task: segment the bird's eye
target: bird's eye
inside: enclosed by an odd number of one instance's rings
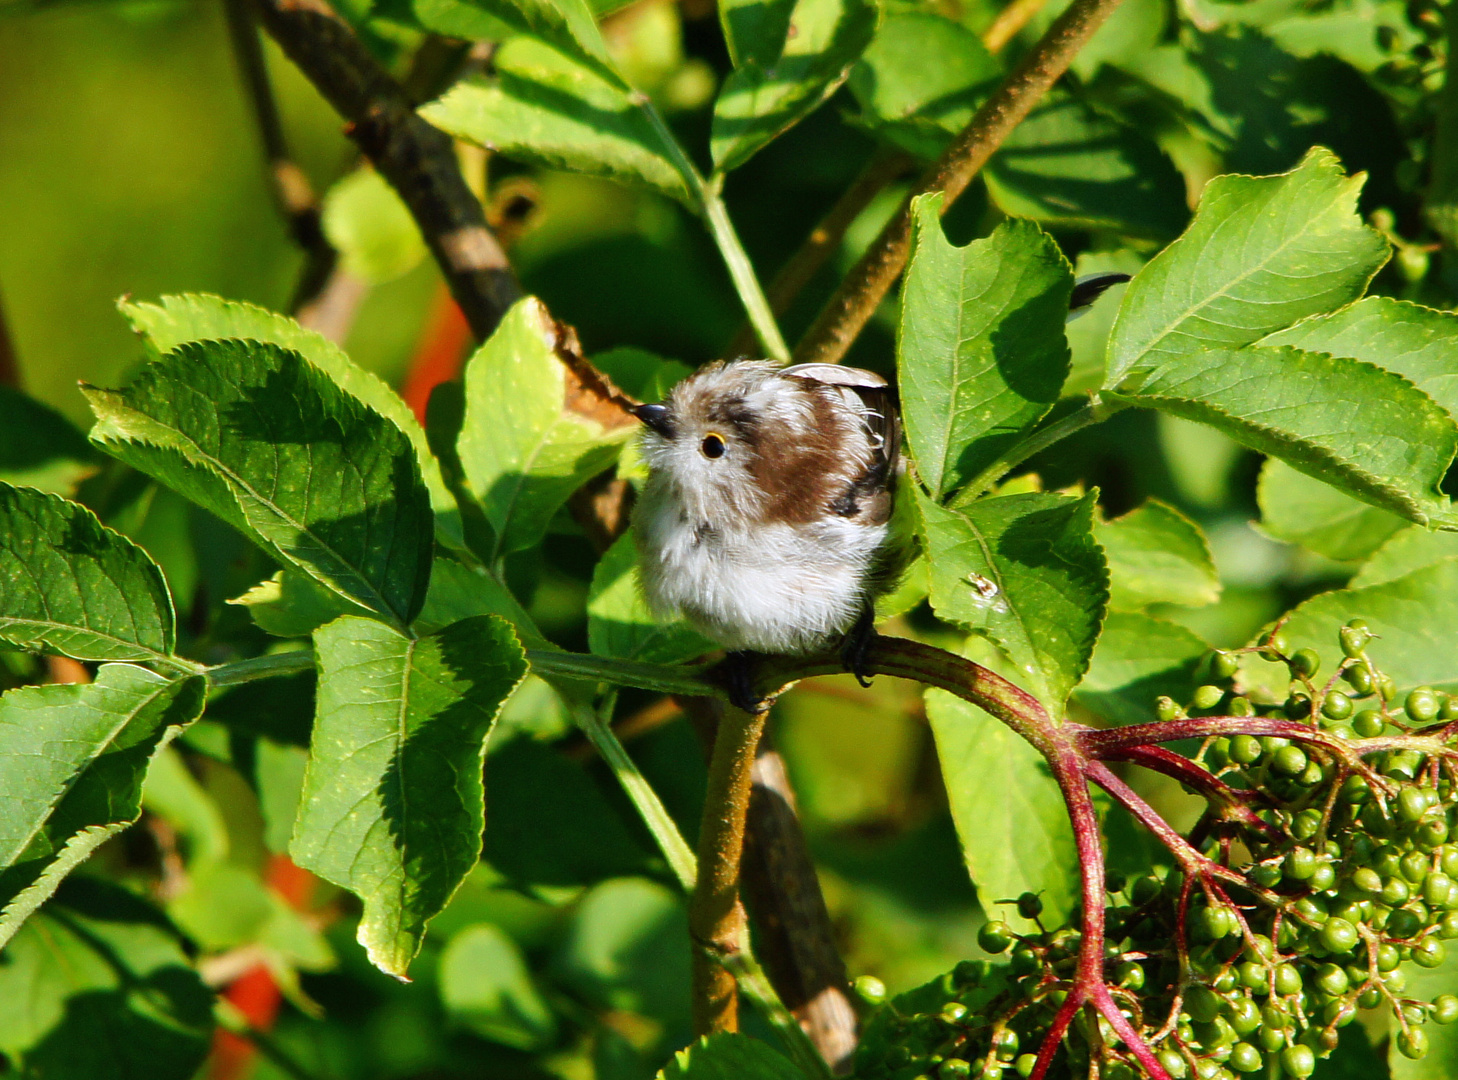
[[[707,457],[713,459],[721,457],[726,449],[726,443],[722,436],[712,432],[704,438],[701,444],[701,452]]]

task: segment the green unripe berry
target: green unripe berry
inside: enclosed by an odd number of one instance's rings
[[[1408,881],[1415,885],[1421,884],[1428,875],[1430,861],[1428,857],[1418,852],[1410,852],[1401,858],[1399,865],[1401,875]]]
[[[1446,820],[1440,818],[1436,819],[1430,818],[1422,823],[1419,828],[1415,839],[1420,847],[1430,851],[1439,847],[1449,838],[1449,828]]]
[[[1359,940],[1359,933],[1352,924],[1344,919],[1334,918],[1327,920],[1320,930],[1319,941],[1329,952],[1340,953],[1349,951]]]
[[[1299,678],[1311,679],[1316,674],[1320,667],[1320,656],[1316,651],[1310,648],[1302,648],[1291,656],[1289,666],[1293,675]]]
[[[1249,717],[1255,715],[1255,709],[1248,699],[1242,696],[1236,696],[1228,703],[1227,708],[1229,715],[1240,717]]]
[[[1383,996],[1380,988],[1374,986],[1359,993],[1356,1000],[1360,1008],[1367,1009],[1374,1009],[1383,1002]]]
[[[1159,879],[1151,875],[1145,875],[1135,880],[1130,893],[1130,898],[1134,904],[1141,906],[1148,904],[1158,896],[1162,888],[1162,884]]]
[[[1363,738],[1374,738],[1380,736],[1385,729],[1385,720],[1379,711],[1372,709],[1364,709],[1356,714],[1352,721],[1353,731]]]
[[[1124,961],[1117,966],[1114,971],[1114,980],[1116,985],[1134,991],[1142,989],[1145,983],[1145,974],[1143,966],[1135,961]]]
[[[1218,737],[1212,741],[1206,751],[1204,760],[1207,767],[1211,772],[1220,773],[1229,763],[1229,748],[1230,740],[1225,737]]]
[[[1316,1065],[1316,1057],[1311,1048],[1302,1044],[1297,1044],[1288,1047],[1281,1052],[1280,1059],[1281,1067],[1285,1072],[1299,1080],[1303,1080],[1314,1072]]]
[[[1450,898],[1453,892],[1454,884],[1451,878],[1441,871],[1433,871],[1422,883],[1424,901],[1431,907],[1438,907],[1445,908],[1450,906]]]
[[[1354,871],[1351,878],[1352,886],[1358,891],[1364,894],[1374,896],[1380,895],[1383,887],[1383,882],[1380,874],[1370,867],[1364,866]]]
[[[1452,940],[1458,937],[1458,910],[1446,914],[1438,925],[1438,933],[1444,940]]]
[[[1025,892],[1017,898],[1017,910],[1023,918],[1031,920],[1038,918],[1043,910],[1043,904],[1041,900],[1035,893]]]
[[[1415,722],[1423,723],[1436,719],[1442,702],[1430,687],[1419,687],[1410,692],[1404,704],[1404,710],[1409,718]]]
[[[1348,625],[1339,630],[1339,638],[1342,650],[1345,656],[1355,659],[1360,656],[1371,638],[1371,634],[1364,629]]]
[[[966,1017],[968,1010],[966,1005],[958,1001],[951,1001],[946,1003],[940,1015],[940,1019],[947,1024],[958,1024]]]
[[[1035,1054],[1024,1054],[1019,1056],[1014,1064],[1015,1070],[1020,1077],[1027,1078],[1031,1075],[1036,1065],[1037,1057]]]
[[[1334,997],[1338,997],[1346,992],[1349,987],[1349,981],[1346,971],[1340,966],[1333,964],[1324,964],[1317,971],[1315,980],[1318,987],[1324,992]]]
[[[1254,1046],[1245,1042],[1238,1042],[1232,1048],[1228,1064],[1230,1068],[1239,1073],[1253,1073],[1262,1069],[1264,1065],[1263,1054]]]
[[[1386,931],[1389,936],[1398,940],[1405,940],[1414,936],[1423,928],[1423,920],[1419,914],[1410,907],[1403,907],[1392,912],[1387,921]]]
[[[1380,696],[1384,701],[1390,701],[1395,697],[1397,688],[1394,680],[1388,674],[1382,674],[1375,679],[1377,689]]]
[[[1283,866],[1286,876],[1298,881],[1303,881],[1310,877],[1316,866],[1316,856],[1311,849],[1304,847],[1295,847],[1287,854]]]
[[[887,992],[885,984],[878,978],[868,975],[863,975],[856,978],[853,983],[853,988],[858,996],[869,1005],[877,1005],[885,1000]]]
[[[1227,680],[1233,677],[1239,669],[1239,658],[1236,654],[1223,650],[1216,650],[1211,655],[1209,665],[1210,674],[1213,679]]]
[[[1388,973],[1383,979],[1383,983],[1392,994],[1400,994],[1406,989],[1407,979],[1406,973],[1401,967]]]
[[[1264,993],[1268,985],[1267,969],[1264,965],[1251,961],[1247,961],[1239,964],[1236,970],[1239,984],[1252,991],[1259,993]]]
[[[1318,893],[1324,892],[1329,889],[1335,884],[1336,872],[1332,865],[1328,862],[1319,862],[1307,882],[1309,888]]]
[[[1432,1003],[1431,1018],[1440,1025],[1447,1025],[1458,1021],[1458,996],[1451,994],[1443,994],[1434,998]]]
[[[1435,968],[1441,965],[1446,958],[1446,948],[1440,940],[1432,937],[1428,937],[1412,945],[1412,960],[1420,966],[1426,968]]]
[[[1367,802],[1371,796],[1370,785],[1364,776],[1354,774],[1348,777],[1341,787],[1339,796],[1343,802],[1350,804],[1361,804]]]
[[[999,954],[1006,951],[1014,941],[1014,935],[1010,926],[1001,920],[989,920],[980,930],[978,936],[979,946],[985,951],[992,954]]]
[[[1296,967],[1289,963],[1282,963],[1276,967],[1274,975],[1274,988],[1277,995],[1288,996],[1301,992],[1302,982],[1300,974]]]
[[[1188,1064],[1185,1058],[1177,1051],[1172,1048],[1166,1048],[1156,1055],[1160,1065],[1173,1080],[1183,1080],[1188,1074]]]
[[[1273,654],[1286,655],[1290,647],[1289,642],[1284,633],[1276,630],[1266,638],[1262,650]]]
[[[1410,891],[1407,883],[1397,876],[1393,876],[1384,882],[1381,898],[1383,903],[1395,907],[1403,904],[1410,898]]]
[[[1303,719],[1311,716],[1311,699],[1303,693],[1293,693],[1283,705],[1284,714],[1290,719]]]
[[[1250,735],[1240,734],[1232,737],[1230,749],[1231,760],[1239,764],[1246,765],[1252,764],[1260,759],[1263,749],[1260,739]]]
[[[1256,1034],[1257,1044],[1265,1053],[1275,1053],[1281,1050],[1286,1044],[1286,1033],[1282,1027],[1264,1026]]]
[[[1212,1023],[1220,1014],[1224,1005],[1223,999],[1207,986],[1198,983],[1189,990],[1184,999],[1185,1012],[1197,1023]]]
[[[1376,963],[1379,972],[1385,973],[1395,970],[1401,962],[1401,953],[1397,947],[1389,943],[1383,943],[1378,945],[1376,953]]]
[[[1271,767],[1275,772],[1287,776],[1298,776],[1306,769],[1308,762],[1305,752],[1299,746],[1289,745],[1277,750],[1272,759]]]
[[[1322,824],[1322,812],[1315,808],[1309,808],[1296,815],[1291,824],[1291,833],[1294,838],[1303,841],[1308,840],[1316,834]]]
[[[1017,1052],[1020,1046],[1020,1040],[1017,1032],[1009,1028],[1002,1028],[992,1040],[992,1048],[995,1055],[999,1060],[1010,1062],[1017,1056]]]
[[[1042,959],[1036,951],[1024,945],[1020,945],[1013,950],[1010,959],[1010,970],[1014,976],[1029,975],[1042,969]]]
[[[1282,874],[1281,863],[1263,863],[1250,867],[1249,876],[1254,883],[1262,887],[1269,888],[1274,887],[1281,879]]]
[[[1229,1008],[1229,1023],[1236,1034],[1241,1037],[1247,1036],[1261,1026],[1261,1010],[1250,998],[1241,996],[1237,998]]]
[[[1345,669],[1342,676],[1359,696],[1366,696],[1372,694],[1375,688],[1375,682],[1370,669],[1365,663],[1358,663]]]
[[[1167,723],[1180,718],[1184,715],[1184,711],[1180,705],[1168,696],[1161,696],[1156,699],[1155,708],[1156,715],[1159,720]]]
[[[1325,695],[1322,706],[1322,712],[1324,716],[1332,720],[1344,720],[1353,715],[1354,707],[1350,697],[1340,691],[1332,690]]]
[[[964,1059],[956,1058],[950,1058],[941,1062],[938,1068],[938,1074],[939,1080],[963,1080],[971,1075],[971,1064]],[[1031,1074],[1031,1068],[1027,1073],[1021,1074],[1026,1076]]]
[[[1214,709],[1220,702],[1224,695],[1224,690],[1218,686],[1207,684],[1196,688],[1192,697],[1192,703],[1196,708],[1204,710]]]
[[[1396,810],[1400,819],[1410,823],[1419,821],[1430,807],[1429,794],[1429,789],[1409,786],[1402,789],[1398,794]]]
[[[1424,1057],[1428,1051],[1429,1043],[1426,1033],[1420,1028],[1411,1028],[1407,1031],[1399,1034],[1397,1040],[1398,1049],[1403,1056],[1415,1060]]]

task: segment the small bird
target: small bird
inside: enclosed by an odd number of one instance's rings
[[[892,583],[898,560],[886,549],[899,463],[900,425],[887,381],[873,372],[829,364],[808,364],[782,368],[767,361],[739,360],[709,364],[679,384],[663,403],[639,405],[632,411],[646,425],[641,445],[650,473],[633,518],[644,592],[651,608],[662,617],[682,616],[691,626],[730,651],[730,678],[735,704],[752,707],[743,670],[750,653],[804,654],[844,639],[846,666],[864,680],[863,653],[874,633],[871,602]]]
[[[750,711],[760,706],[751,689],[752,654],[805,654],[840,642],[844,665],[866,686],[865,658],[875,636],[873,606],[876,597],[893,587],[909,555],[890,528],[901,461],[901,429],[892,389],[873,372],[820,362],[782,367],[767,361],[745,359],[710,363],[677,385],[664,402],[638,405],[631,410],[645,425],[641,446],[650,474],[633,515],[643,591],[655,615],[681,618],[726,649],[731,700]],[[1103,273],[1074,283],[1069,319],[1081,314],[1106,289],[1129,276]]]

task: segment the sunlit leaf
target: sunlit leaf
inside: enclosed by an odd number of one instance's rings
[[[170,597],[159,568],[140,547],[103,525],[84,507],[32,488],[16,488],[0,482],[0,639],[22,649],[61,653],[81,659],[142,661],[173,668],[189,666],[171,658],[175,643],[175,621]]]
[[[1275,538],[1300,545],[1334,560],[1348,561],[1366,557],[1404,525],[1403,519],[1389,512],[1359,501],[1328,484],[1299,472],[1278,459],[1267,459],[1262,469],[1257,489],[1262,528]]]
[[[698,1042],[676,1053],[674,1059],[657,1074],[658,1080],[805,1080],[803,1072],[766,1043],[746,1035],[735,1033],[722,1033],[704,1037]]]
[[[507,622],[491,616],[471,617],[425,637],[409,639],[377,621],[345,616],[316,631],[314,638],[320,666],[317,717],[301,805],[290,850],[297,864],[357,894],[365,904],[357,935],[373,963],[386,972],[402,977],[419,948],[426,922],[441,909],[479,856],[484,818],[482,770],[486,739],[502,702],[526,673],[525,659]]]
[[[406,205],[380,174],[369,168],[361,168],[340,180],[325,196],[321,224],[331,244],[339,251],[343,268],[370,283],[381,284],[405,275],[427,257],[427,248]]]
[[[1155,701],[1163,694],[1180,701],[1187,700],[1194,688],[1196,669],[1210,647],[1194,632],[1176,624],[1141,613],[1113,611],[1107,616],[1086,675],[1073,694],[1077,703],[1097,715],[1119,724],[1155,722]]]
[[[413,448],[399,427],[350,396],[294,351],[250,341],[228,340],[186,343],[145,368],[122,390],[85,389],[99,421],[91,437],[109,452],[188,497],[249,536],[280,561],[298,567],[340,595],[404,624],[412,620],[424,599],[433,551],[433,518]]]
[[[155,752],[202,712],[205,686],[200,676],[171,682],[142,668],[124,664],[103,664],[92,683],[24,687],[0,696],[0,945],[10,938],[33,911],[55,891],[62,878],[104,842],[140,816],[142,782]]]
[[[1110,577],[1110,606],[1116,610],[1136,610],[1155,603],[1170,603],[1196,607],[1217,601],[1220,593],[1220,582],[1206,538],[1198,525],[1170,505],[1151,499],[1124,516],[1096,524],[1095,532],[1108,561]]]
[[[1348,178],[1331,152],[1317,148],[1293,172],[1271,177],[1227,176],[1214,179],[1206,188],[1194,220],[1183,236],[1154,258],[1128,285],[1111,337],[1106,385],[1119,386],[1132,372],[1161,370],[1164,365],[1206,347],[1236,347],[1249,344],[1304,317],[1333,310],[1357,298],[1389,252],[1385,239],[1362,223],[1355,206],[1363,178]]]
[[[1108,569],[1092,531],[1094,495],[1079,499],[1053,494],[1035,493],[983,499],[962,510],[949,510],[918,494],[925,521],[925,542],[930,562],[931,605],[940,617],[985,635],[1011,659],[1010,678],[1035,694],[1052,713],[1060,714],[1069,692],[1084,675],[1097,638],[1108,593]]]
[[[921,478],[935,496],[942,497],[978,475],[1054,405],[1068,371],[1069,351],[1061,328],[1073,282],[1072,270],[1052,239],[1028,221],[1006,221],[989,237],[958,248],[947,241],[939,219],[940,197],[923,197],[916,202],[912,252],[903,293],[898,345],[898,375],[907,440]]]
[[[453,936],[440,957],[438,976],[442,1003],[453,1020],[486,1039],[524,1050],[540,1050],[551,1044],[556,1032],[555,1017],[535,986],[521,954],[515,943],[493,924],[476,923]]]

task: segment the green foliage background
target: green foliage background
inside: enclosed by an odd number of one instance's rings
[[[293,854],[366,899],[326,886],[303,918],[264,882],[269,858],[285,851],[307,766],[313,674],[235,688],[160,754],[139,796],[147,828],[111,838],[7,946],[0,968],[0,1051],[14,1076],[186,1076],[200,1065],[209,1025],[204,977],[238,954],[263,957],[289,996],[275,1033],[279,1050],[316,1077],[651,1078],[689,1038],[685,915],[669,869],[610,773],[539,678],[520,685],[499,717],[485,768],[488,814],[483,858],[428,930],[406,986],[375,969],[354,938],[362,912],[377,962],[394,938],[367,898],[396,867],[335,865],[328,850]],[[1129,1],[942,224],[922,205],[917,239],[925,275],[879,312],[850,359],[890,373],[900,326],[923,334],[928,355],[976,337],[907,314],[948,300],[937,288],[985,296],[988,252],[1029,260],[1002,310],[1030,299],[1059,309],[1069,270],[1137,269],[1181,232],[1211,176],[1286,172],[1323,145],[1366,186],[1328,180],[1348,267],[1325,311],[1363,291],[1448,311],[1458,302],[1456,262],[1424,215],[1443,60],[1440,10],[1382,0],[1310,4]],[[77,380],[108,388],[128,382],[145,353],[114,301],[204,292],[285,310],[302,262],[272,204],[217,5],[159,0],[71,3],[0,2],[0,290],[28,392],[85,428],[92,421]],[[1219,389],[1165,380],[1120,388],[1130,402],[1196,400],[1161,412],[1130,408],[1031,461],[1042,488],[1100,492],[1073,507],[1021,480],[1020,506],[1061,506],[1097,535],[1112,564],[1112,606],[1098,651],[1053,658],[1076,716],[1145,720],[1157,694],[1188,694],[1208,646],[1240,646],[1287,609],[1330,589],[1357,588],[1304,605],[1287,633],[1329,651],[1335,626],[1354,612],[1379,622],[1398,683],[1456,686],[1453,539],[1403,522],[1424,463],[1382,466],[1368,506],[1238,444],[1205,407]],[[960,703],[882,679],[869,692],[832,678],[787,696],[774,719],[849,968],[905,990],[979,953],[975,931],[1008,895],[1036,887],[1053,913],[1072,902],[1074,865],[1062,810],[1023,743]],[[701,167],[745,161],[726,181],[726,200],[753,262],[767,278],[878,147],[932,157],[965,122],[1002,67],[979,43],[995,5],[890,3],[846,86],[777,141],[746,147],[709,110],[717,84],[770,95],[747,66],[734,73],[713,12],[647,0],[605,24],[613,61],[660,104]],[[631,130],[630,151],[593,177],[542,167],[581,163],[538,150],[491,161],[492,185],[530,180],[539,206],[511,258],[523,282],[629,392],[640,392],[724,351],[742,315],[711,240]],[[209,664],[256,654],[369,601],[367,592],[332,593],[287,563],[282,571],[209,514],[140,475],[100,461],[30,404],[0,397],[0,478],[70,493],[89,471],[79,498],[161,564],[190,658]],[[411,658],[380,622],[371,664],[449,684],[456,637],[475,648],[523,604],[548,639],[566,648],[664,663],[696,655],[701,643],[636,612],[623,547],[600,561],[551,493],[538,520],[505,522],[493,497],[517,447],[555,417],[503,433],[472,407],[468,375],[464,483],[483,503],[512,592],[464,610],[445,570],[389,610],[406,620],[422,607],[435,652]],[[358,171],[333,113],[271,45],[269,59],[296,158],[329,199],[325,227],[370,287],[344,348],[359,365],[398,385],[428,318],[437,275],[389,193]],[[1079,390],[1098,387],[1120,287],[1069,328],[1066,360],[1054,315],[1019,340],[1021,360],[1069,367],[1068,382],[1018,386],[997,403],[1008,424],[1061,416]],[[1261,346],[1414,358],[1398,370],[1450,411],[1458,348],[1445,321],[1422,340],[1394,342],[1352,325],[1287,330]],[[697,828],[704,764],[694,733],[679,719],[632,741],[630,752],[690,841]],[[349,12],[380,57],[402,67],[425,27],[483,15],[467,5],[389,4]],[[875,201],[783,322],[792,342],[905,190],[894,186]],[[981,418],[945,435],[960,456],[924,481],[950,495],[1006,451]],[[561,494],[616,460],[621,439],[554,433],[562,463],[542,486]],[[895,627],[993,663],[990,649],[917,604]],[[773,1075],[783,1064],[741,1047],[667,1075]],[[1392,418],[1389,435],[1440,457],[1449,435],[1439,412]],[[1110,811],[1111,862],[1130,872],[1150,865],[1144,837]],[[190,705],[186,680],[134,732],[149,753]],[[519,309],[475,369],[529,353],[530,313]],[[487,716],[521,674],[508,664],[495,683],[464,680],[451,693]],[[1140,791],[1181,826],[1197,804],[1172,783],[1140,774]],[[1381,1075],[1369,1043],[1352,1038],[1318,1077]],[[1422,1064],[1393,1058],[1400,1078],[1458,1077],[1458,1046],[1447,1041]],[[190,338],[149,308],[126,310],[159,354]],[[517,38],[500,64],[526,104],[537,44]],[[93,698],[150,692],[105,666],[95,688],[16,692]],[[1330,466],[1313,431],[1287,432],[1293,445],[1347,484],[1368,461]],[[318,647],[325,666],[355,663],[364,631]],[[2,654],[5,687],[40,679],[33,656]],[[466,99],[446,99],[432,115],[454,131],[472,133]],[[1151,337],[1121,324],[1110,360],[1136,359]],[[413,505],[443,508],[446,481],[426,471]],[[775,107],[798,118],[821,99],[792,85]],[[930,534],[964,528],[953,507],[926,506]],[[1231,343],[1237,347],[1310,313],[1297,305]],[[171,621],[159,615],[153,636],[130,647],[170,651]],[[105,418],[114,437],[136,419],[111,395]],[[787,78],[813,82],[826,58],[807,53]],[[1405,394],[1378,374],[1346,395]],[[1053,17],[1052,3],[1008,50],[1016,56]],[[1458,972],[1424,973],[1426,995],[1453,989]],[[524,393],[557,370],[549,356],[523,374]],[[850,57],[870,39],[846,4]],[[1355,215],[1384,231],[1398,254],[1379,271],[1381,241]],[[654,699],[628,690],[615,707],[625,717]],[[747,31],[734,56],[750,60],[768,46]],[[251,1075],[272,1080],[291,1066],[261,1058]],[[297,550],[294,537],[268,535],[274,553]],[[919,400],[902,381],[914,436]],[[58,443],[35,461],[40,432]]]

